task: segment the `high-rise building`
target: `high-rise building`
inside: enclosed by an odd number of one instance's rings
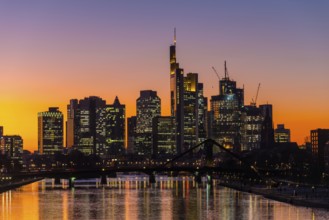
[[[184,70],[179,67],[179,63],[177,63],[176,56],[176,31],[175,29],[174,40],[174,44],[170,46],[170,94],[171,112],[171,116],[175,118],[176,130],[176,153],[181,154],[184,143],[184,86]]]
[[[76,99],[71,99],[69,105],[67,105],[67,112],[66,131],[66,147],[70,148],[77,144],[78,139],[77,135],[78,121],[77,113],[78,109],[78,100]]]
[[[171,116],[159,116],[153,118],[153,156],[156,157],[171,156],[176,154],[176,139],[175,130],[176,132],[175,118]]]
[[[179,154],[207,138],[206,120],[207,106],[207,100],[203,95],[203,84],[198,82],[198,73],[188,73],[184,78],[184,70],[178,66],[179,64],[176,59],[176,32],[175,30],[174,44],[170,46],[170,92],[171,116],[175,118],[176,133],[176,153]]]
[[[261,114],[263,115],[264,119],[267,113],[269,117],[269,119],[273,121],[273,108],[271,104],[262,104],[264,105],[259,105],[259,109],[261,110]]]
[[[132,116],[127,119],[128,128],[127,129],[128,137],[128,141],[127,152],[132,154],[133,153],[135,152],[135,144],[136,130],[137,118],[136,116]]]
[[[3,126],[0,126],[0,139],[3,135],[3,130],[4,132],[3,127]]]
[[[208,135],[208,114],[207,116],[208,110],[208,101],[207,97],[204,97],[203,88],[203,83],[198,83],[198,126],[198,144],[206,139],[207,139]]]
[[[7,156],[9,159],[18,160],[22,163],[23,145],[23,139],[18,135],[6,135],[1,137],[1,152],[2,154]]]
[[[152,151],[152,143],[153,145],[152,136],[152,122],[153,118],[161,115],[161,100],[157,95],[156,91],[149,90],[145,90],[140,92],[140,97],[136,100],[137,107],[136,122],[136,126],[135,149],[137,154],[144,155],[151,155]]]
[[[239,150],[241,146],[241,130],[240,130],[242,122],[241,120],[242,108],[244,104],[244,90],[236,87],[236,82],[229,78],[225,61],[225,77],[219,81],[219,95],[211,97],[211,110],[213,114],[212,138],[221,144],[225,147],[230,149]]]
[[[261,148],[264,149],[268,149],[274,147],[274,133],[273,122],[272,105],[268,104],[264,105],[260,105],[259,108],[261,109],[261,113],[263,116],[264,117],[262,125],[261,138]]]
[[[326,162],[328,163],[328,161],[325,161],[325,156],[326,150],[327,152],[326,146],[329,146],[329,129],[318,129],[314,130],[311,130],[310,134],[311,138],[312,154],[315,160],[318,163],[320,171],[322,172],[324,171]]]
[[[40,154],[47,154],[51,155],[56,153],[57,152],[61,152],[63,148],[63,116],[62,112],[59,111],[57,107],[50,107],[48,111],[38,113],[38,149]]]
[[[103,145],[103,140],[104,134],[101,133],[105,130],[103,127],[97,125],[99,114],[97,114],[97,110],[105,108],[107,102],[99,97],[93,96],[89,97],[82,99],[84,100],[79,100],[78,108],[76,112],[75,117],[77,121],[76,125],[78,125],[74,129],[76,133],[75,135],[77,140],[75,144],[78,150],[82,151],[86,155],[92,154],[96,154]]]
[[[102,109],[102,114],[98,117],[102,123],[98,123],[103,130],[102,134],[103,138],[99,141],[104,143],[102,149],[99,149],[99,155],[105,156],[110,155],[115,155],[124,153],[125,149],[125,105],[122,105],[117,96],[112,105],[106,105],[106,107]]]
[[[286,129],[284,126],[284,124],[278,124],[276,129],[274,131],[275,142],[280,143],[285,143],[290,142],[290,129]]]
[[[188,73],[184,79],[184,92],[183,113],[184,117],[183,118],[184,130],[183,134],[184,143],[184,147],[183,151],[185,151],[197,144],[198,140],[198,136],[199,122],[198,124],[199,117],[198,112],[199,108],[198,103],[199,105],[198,98],[198,74],[194,73]]]
[[[261,139],[262,125],[264,118],[262,114],[261,109],[257,107],[254,105],[247,105],[249,106],[244,106],[242,113],[241,137],[241,151],[249,151],[257,149],[260,149]]]

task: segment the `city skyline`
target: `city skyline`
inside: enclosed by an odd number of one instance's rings
[[[162,100],[161,115],[170,115],[170,86],[168,74],[168,46],[173,43],[173,28],[177,26],[177,59],[186,72],[197,72],[204,85],[205,96],[209,98],[218,93],[218,78],[210,67],[214,66],[223,78],[224,59],[228,61],[229,75],[236,81],[239,87],[245,87],[245,105],[249,104],[256,93],[258,83],[262,83],[257,104],[273,104],[274,125],[284,124],[291,129],[291,140],[302,144],[305,136],[309,136],[312,129],[328,127],[329,122],[328,105],[325,100],[329,93],[328,82],[328,26],[323,2],[322,8],[318,5],[273,3],[269,6],[260,3],[255,10],[245,4],[235,9],[230,3],[224,2],[224,8],[233,10],[232,14],[212,9],[218,3],[207,3],[197,10],[195,1],[187,9],[180,3],[172,11],[177,12],[181,9],[185,9],[187,19],[194,19],[195,23],[187,21],[176,15],[166,21],[163,12],[157,14],[156,10],[143,14],[146,10],[138,6],[134,12],[134,4],[117,3],[119,8],[132,13],[125,17],[116,12],[111,15],[120,21],[106,20],[108,12],[112,10],[109,3],[93,3],[94,8],[88,8],[87,2],[77,7],[77,13],[70,13],[74,5],[70,2],[65,10],[55,3],[43,3],[34,8],[35,4],[28,4],[21,17],[11,18],[10,12],[23,10],[14,3],[2,3],[4,11],[0,10],[0,20],[10,19],[4,23],[4,36],[0,38],[4,46],[0,58],[3,62],[0,66],[0,70],[4,82],[0,91],[0,123],[4,128],[4,134],[20,134],[24,140],[24,149],[37,150],[37,113],[56,105],[64,115],[64,121],[67,121],[66,106],[72,98],[80,99],[94,95],[101,97],[109,102],[118,96],[121,102],[126,105],[127,117],[136,115],[136,100],[141,90],[155,90]],[[188,14],[198,10],[202,16],[198,19]],[[153,16],[157,17],[161,25],[147,20]],[[162,4],[158,6],[150,4],[150,8],[169,7]],[[125,30],[120,22],[132,24]],[[278,16],[271,20],[269,16],[277,12]],[[92,14],[90,20],[83,17],[87,13]],[[216,15],[229,23],[219,20],[215,21]],[[302,13],[308,5],[308,14]],[[296,16],[287,17],[288,11]],[[102,5],[105,8],[96,15]],[[265,21],[257,20],[265,16]],[[65,19],[58,16],[59,11]],[[143,15],[140,19],[133,16]],[[24,15],[30,18],[24,21]],[[234,18],[238,21],[229,21]]]

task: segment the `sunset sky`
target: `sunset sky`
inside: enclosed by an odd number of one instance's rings
[[[291,129],[292,140],[302,144],[311,129],[329,127],[329,1],[322,0],[314,1],[303,0],[289,1],[244,1],[195,1],[152,1],[66,0],[46,1],[36,0],[22,1],[0,1],[0,125],[4,126],[4,135],[19,134],[24,138],[24,149],[37,150],[37,112],[45,111],[52,106],[58,106],[66,117],[66,106],[71,98],[81,99],[87,96],[96,95],[112,103],[116,95],[126,107],[128,117],[135,114],[135,104],[140,90],[157,90],[162,102],[162,115],[169,115],[169,47],[173,39],[173,28],[177,27],[177,51],[178,61],[185,71],[199,73],[200,81],[204,83],[206,96],[218,95],[218,79],[210,67],[214,66],[223,77],[223,62],[227,60],[230,77],[237,81],[239,87],[245,86],[245,104],[249,104],[256,93],[258,82],[261,86],[257,104],[269,103],[274,105],[274,124],[283,123]]]

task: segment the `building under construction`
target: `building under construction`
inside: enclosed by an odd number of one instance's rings
[[[211,97],[211,111],[213,120],[212,121],[212,134],[211,138],[222,144],[224,147],[238,151],[240,150],[241,146],[241,132],[242,120],[241,116],[244,103],[244,90],[236,87],[236,82],[230,79],[228,73],[225,60],[225,70],[224,68],[225,76],[219,82],[219,95]]]

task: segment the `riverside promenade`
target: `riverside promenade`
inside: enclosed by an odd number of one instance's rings
[[[329,209],[329,189],[326,187],[320,186],[301,185],[297,183],[289,183],[285,182],[281,183],[278,187],[273,187],[264,185],[256,184],[245,184],[241,182],[230,181],[226,180],[223,180],[218,183],[221,187],[222,186],[234,189],[240,191],[261,195],[266,198],[299,206],[303,206],[308,207]]]
[[[6,191],[14,189],[28,184],[42,180],[44,178],[28,178],[30,179],[26,179],[18,181],[12,181],[0,183],[0,194]]]

